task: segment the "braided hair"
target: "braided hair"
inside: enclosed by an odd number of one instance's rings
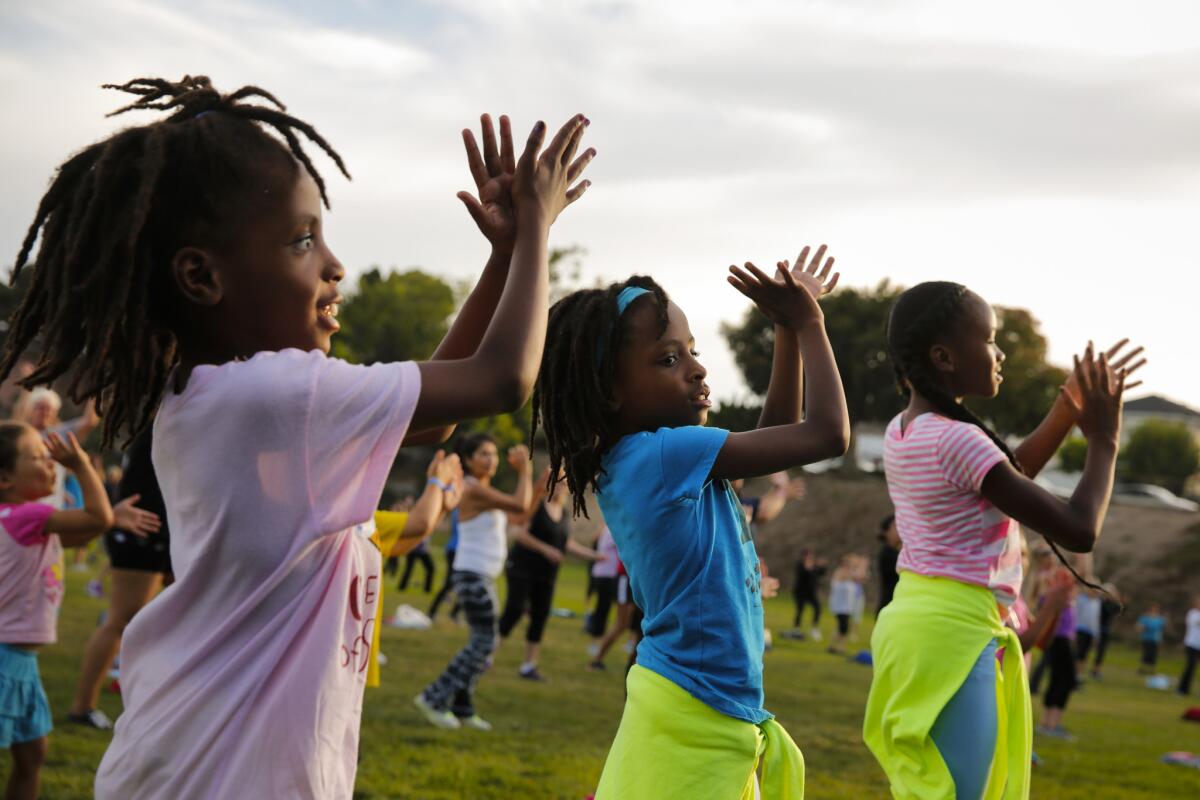
[[[664,290],[650,277],[635,276],[604,288],[579,290],[558,301],[550,310],[546,343],[532,401],[531,440],[540,423],[544,431],[550,458],[551,485],[562,470],[573,498],[573,514],[587,516],[585,490],[596,490],[603,456],[616,442],[612,405],[617,356],[627,336],[627,315],[618,316],[617,297],[627,286],[647,289],[655,305],[659,337],[667,330],[669,299]],[[645,302],[640,297],[634,303]]]
[[[963,285],[945,280],[919,284],[903,292],[895,302],[889,315],[886,334],[887,347],[894,366],[898,390],[907,400],[914,391],[930,403],[940,415],[978,427],[1005,455],[1018,472],[1026,474],[1014,452],[1003,439],[935,379],[929,359],[929,350],[941,337],[954,330],[964,316],[969,290]],[[1079,582],[1089,587],[1103,591],[1100,587],[1084,579],[1067,560],[1054,542],[1046,539],[1058,559]]]
[[[342,159],[311,125],[287,114],[285,106],[268,91],[252,85],[221,95],[205,76],[184,76],[178,83],[147,77],[102,87],[138,96],[136,100],[107,116],[143,110],[170,112],[167,118],[122,130],[72,156],[59,167],[27,232],[9,279],[15,285],[40,233],[41,241],[29,290],[11,318],[0,370],[0,380],[8,376],[22,354],[33,347],[40,350],[35,370],[19,383],[26,387],[47,384],[70,372],[69,396],[78,403],[93,398],[104,421],[104,444],[110,446],[119,430],[131,437],[148,425],[162,395],[169,371],[178,360],[178,297],[166,267],[182,245],[228,243],[230,222],[244,219],[261,200],[263,178],[295,177],[299,164],[313,178],[327,207],[325,183],[299,142],[298,131],[325,152],[348,179]],[[244,102],[258,97],[271,105]]]

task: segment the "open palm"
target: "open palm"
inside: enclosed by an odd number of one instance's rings
[[[463,130],[463,137],[470,170],[476,186],[476,195],[463,191],[456,195],[464,204],[480,230],[496,249],[511,251],[516,235],[516,218],[512,195],[512,182],[516,167],[510,122],[507,116],[501,116],[499,122],[499,146],[490,115],[484,114],[481,118],[482,152],[471,130]]]
[[[823,243],[809,261],[810,247],[806,245],[798,255],[794,265],[789,265],[787,259],[776,264],[780,270],[790,270],[795,283],[807,290],[814,299],[818,299],[832,291],[836,286],[841,273],[834,273],[831,279],[830,274],[835,261],[834,257],[824,258],[827,248]]]

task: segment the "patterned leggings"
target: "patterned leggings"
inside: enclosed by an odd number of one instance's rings
[[[474,716],[473,693],[476,682],[489,666],[489,660],[497,645],[496,620],[497,602],[493,580],[477,573],[454,570],[450,578],[454,592],[465,614],[471,632],[466,646],[455,655],[441,675],[422,692],[425,700],[436,709],[450,710],[458,717]]]

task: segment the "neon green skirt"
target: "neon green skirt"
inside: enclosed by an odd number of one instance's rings
[[[1031,699],[1018,635],[1002,624],[994,595],[986,588],[944,578],[934,578],[903,571],[892,602],[881,612],[871,639],[874,673],[864,721],[864,740],[887,774],[895,799],[941,800],[955,797],[954,781],[930,734],[938,716],[963,683],[985,646],[994,638],[1005,651],[997,677],[997,705],[999,729],[985,799],[1024,800],[1029,797],[1030,765],[1032,749]]]
[[[750,800],[755,797],[755,773],[762,759],[762,797],[772,800],[798,800],[804,793],[804,764],[802,754],[790,736],[773,718],[759,725],[721,714],[690,695],[687,691],[651,670],[635,665],[627,678],[628,696],[617,735],[611,748],[596,793],[597,800],[669,800],[673,798],[692,800]]]

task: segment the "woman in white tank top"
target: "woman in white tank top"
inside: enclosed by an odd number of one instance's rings
[[[451,578],[452,586],[470,627],[469,641],[451,661],[442,674],[414,699],[414,704],[432,725],[455,730],[465,725],[480,730],[490,730],[492,726],[476,713],[473,701],[474,684],[485,670],[497,644],[497,600],[494,581],[502,570],[507,556],[507,514],[526,515],[535,503],[531,474],[531,462],[528,449],[521,445],[509,449],[506,457],[518,476],[515,492],[508,494],[492,487],[491,482],[499,464],[498,448],[490,434],[478,433],[461,438],[455,448],[462,463],[467,482],[459,508],[459,537]]]

